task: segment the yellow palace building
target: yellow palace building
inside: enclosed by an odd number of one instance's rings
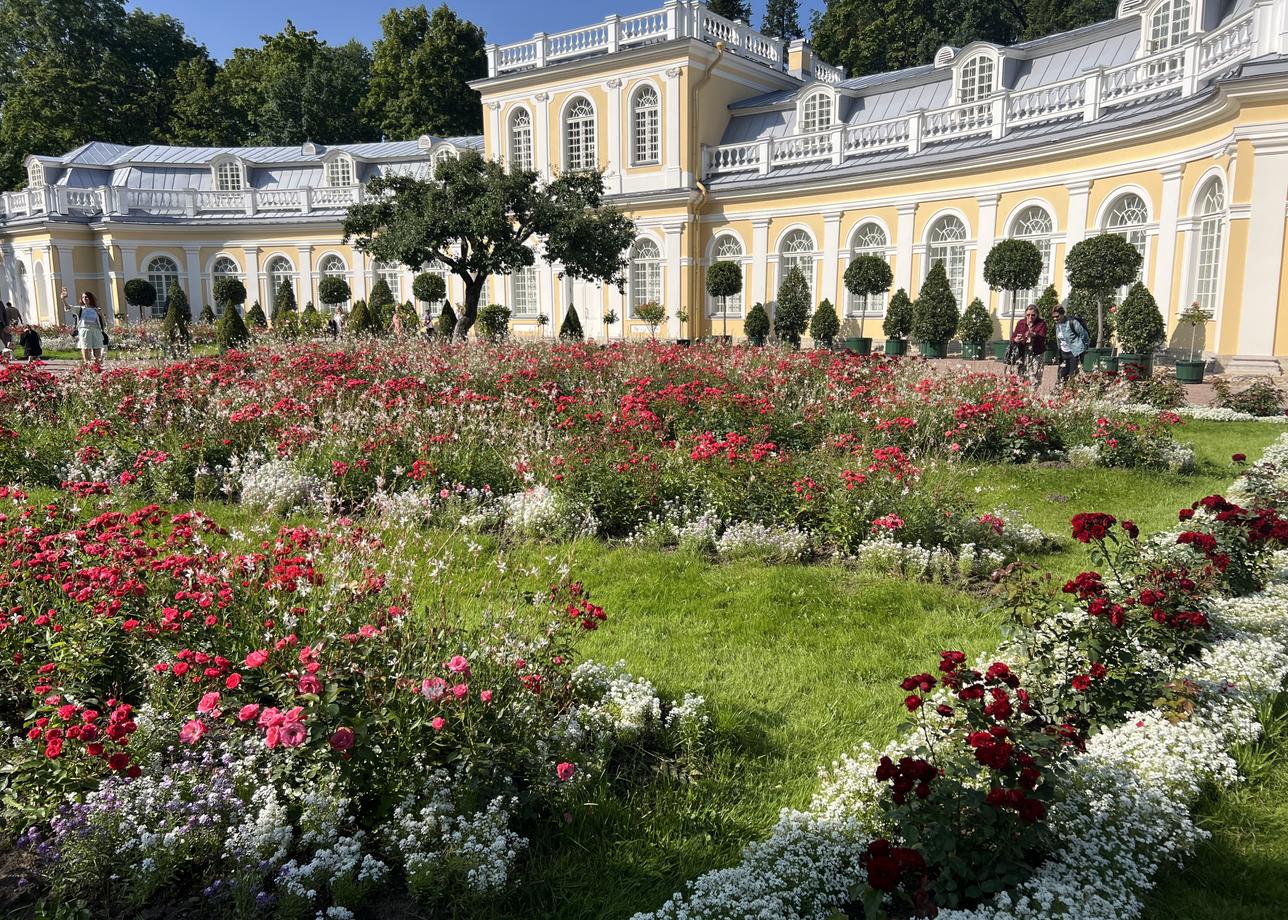
[[[1184,306],[1197,300],[1214,314],[1202,340],[1227,369],[1278,373],[1288,350],[1288,316],[1281,317],[1288,208],[1288,0],[1122,0],[1115,19],[1009,47],[982,42],[940,49],[931,64],[854,79],[817,59],[805,41],[781,42],[712,13],[699,0],[669,0],[660,8],[488,49],[489,75],[475,83],[485,109],[482,137],[285,148],[184,148],[90,143],[63,156],[29,156],[27,188],[0,196],[0,296],[40,322],[55,321],[59,286],[93,291],[124,318],[124,281],[145,276],[162,292],[179,283],[199,312],[220,275],[237,275],[266,308],[283,280],[293,283],[299,303],[315,299],[319,278],[340,274],[359,298],[382,276],[400,301],[410,298],[414,267],[375,264],[340,239],[344,208],[362,197],[367,179],[392,172],[428,175],[436,161],[468,149],[547,173],[602,167],[612,197],[639,225],[625,291],[566,278],[542,259],[529,271],[492,279],[487,299],[509,305],[518,334],[551,335],[572,303],[590,335],[645,336],[633,307],[652,300],[666,305],[671,338],[740,332],[747,306],[772,302],[780,279],[794,266],[804,270],[816,302],[830,298],[843,320],[843,334],[879,334],[885,299],[856,300],[841,284],[845,268],[855,254],[878,254],[890,261],[896,285],[914,295],[931,264],[943,262],[961,307],[977,296],[1002,318],[1037,295],[989,291],[983,276],[984,257],[998,239],[1031,239],[1044,254],[1045,278],[1064,294],[1063,261],[1072,244],[1106,230],[1126,236],[1144,255],[1142,275],[1173,329]],[[745,291],[722,308],[703,293],[704,268],[718,259],[742,264]],[[460,283],[448,278],[449,300],[462,298]]]

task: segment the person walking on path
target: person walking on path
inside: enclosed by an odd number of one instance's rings
[[[1057,385],[1062,386],[1073,376],[1077,374],[1080,361],[1090,342],[1090,335],[1082,321],[1077,318],[1067,314],[1064,306],[1058,304],[1053,311],[1053,317],[1060,358],[1057,374]]]
[[[17,342],[22,345],[24,352],[23,357],[27,360],[40,359],[43,355],[42,341],[37,329],[31,325],[21,329]]]
[[[78,305],[75,309],[67,303],[68,290],[62,287],[60,295],[63,306],[76,317],[77,346],[81,353],[83,361],[88,363],[92,360],[96,364],[102,364],[105,343],[103,317],[92,293],[83,290]]]
[[[12,349],[14,339],[23,323],[22,314],[9,302],[5,302],[3,308],[0,308],[0,344],[7,349]]]
[[[1047,326],[1040,316],[1036,307],[1030,303],[1025,312],[1025,318],[1016,325],[1011,341],[1017,349],[1016,362],[1018,374],[1022,382],[1031,383],[1036,389],[1041,383],[1043,362],[1046,348]]]

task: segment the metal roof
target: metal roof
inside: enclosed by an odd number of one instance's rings
[[[377,160],[418,159],[427,155],[421,140],[325,145],[318,144],[313,154],[304,153],[303,145],[287,146],[226,147],[185,147],[150,144],[131,146],[92,141],[54,160],[65,166],[109,166],[153,164],[164,165],[208,165],[219,156],[231,155],[253,164],[300,163],[319,162],[330,152],[343,151],[357,158]],[[427,139],[432,147],[444,143],[458,148],[482,149],[483,136],[477,136],[431,137]]]

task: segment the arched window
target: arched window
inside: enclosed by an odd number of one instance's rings
[[[157,298],[152,308],[153,318],[159,318],[165,315],[171,290],[179,285],[179,271],[177,263],[171,258],[164,256],[157,256],[149,261],[146,272],[149,281],[156,290]]]
[[[858,227],[852,236],[851,258],[862,255],[867,256],[875,256],[885,259],[888,240],[885,230],[876,222],[865,222]],[[848,298],[847,314],[853,316],[880,316],[884,314],[886,296],[885,292],[874,295],[857,295],[847,292]]]
[[[439,148],[433,155],[432,160],[432,164],[436,170],[438,165],[449,160],[455,160],[458,155],[455,149],[451,147],[444,146]]]
[[[538,311],[537,278],[535,266],[529,265],[518,269],[510,275],[511,293],[511,301],[510,306],[513,315],[517,317],[535,317]]]
[[[640,238],[635,242],[630,253],[629,270],[630,316],[634,319],[638,306],[648,303],[662,303],[663,298],[662,285],[662,253],[657,243],[648,238]]]
[[[338,187],[351,186],[355,184],[354,168],[352,159],[347,156],[337,156],[327,163],[327,182],[330,187]]]
[[[992,57],[986,54],[979,54],[966,61],[961,67],[959,79],[958,102],[964,104],[980,101],[992,94],[995,88],[995,65]]]
[[[825,129],[831,126],[833,119],[833,108],[831,94],[820,90],[808,96],[801,105],[801,116],[800,133],[809,133]]]
[[[1226,203],[1223,184],[1219,178],[1213,176],[1204,187],[1198,201],[1198,215],[1197,251],[1193,299],[1198,301],[1204,309],[1215,312],[1219,304],[1219,286],[1221,262],[1223,250]]]
[[[43,164],[38,161],[32,160],[27,167],[28,183],[29,188],[35,189],[45,186],[44,168]]]
[[[285,256],[277,255],[267,263],[267,271],[269,286],[268,297],[270,309],[276,305],[279,290],[284,282],[289,283],[294,292],[295,272],[292,264]]]
[[[1166,50],[1179,44],[1188,36],[1191,19],[1191,0],[1164,0],[1153,12],[1150,17],[1148,52],[1152,54]]]
[[[1117,198],[1109,209],[1105,227],[1106,231],[1123,236],[1135,247],[1142,257],[1138,278],[1144,276],[1147,238],[1145,226],[1148,221],[1148,209],[1142,198],[1134,193],[1127,193]],[[1120,293],[1120,299],[1125,293],[1126,287]]]
[[[566,110],[565,123],[565,166],[570,171],[594,169],[597,165],[596,142],[596,125],[594,109],[589,100],[580,96],[573,99]]]
[[[632,105],[632,164],[637,166],[656,164],[660,162],[660,101],[657,91],[653,86],[645,84],[635,92]]]
[[[217,191],[239,191],[243,189],[242,172],[240,164],[235,161],[226,160],[217,164],[215,174]]]
[[[533,168],[533,143],[531,115],[526,108],[518,107],[510,115],[510,139],[509,146],[511,167],[516,169],[529,170]]]
[[[387,284],[395,302],[401,302],[401,273],[397,264],[376,262],[373,266],[376,278],[382,280]]]
[[[739,265],[739,271],[743,271],[742,261],[744,254],[742,246],[737,238],[727,233],[718,237],[712,248],[712,261],[728,261]],[[724,313],[721,313],[721,299],[709,296],[708,301],[709,316],[741,317],[743,312],[743,292],[741,291],[736,295],[724,297]]]
[[[222,312],[222,307],[217,301],[214,295],[216,283],[225,278],[241,278],[241,273],[238,264],[231,258],[227,256],[218,256],[212,265],[211,272],[211,290],[210,301],[213,311],[219,316]]]
[[[793,268],[799,269],[804,276],[812,300],[813,296],[815,252],[814,241],[805,229],[796,229],[787,234],[780,243],[779,258],[779,273],[778,282],[780,286]]]
[[[941,217],[931,226],[928,238],[928,256],[926,264],[927,271],[937,263],[944,263],[950,289],[956,298],[959,311],[963,307],[966,294],[966,245],[967,233],[965,225],[957,216],[949,214]]]
[[[443,279],[445,292],[447,290],[448,274],[447,266],[437,260],[433,262],[422,266],[422,272],[432,274],[437,274]],[[443,306],[446,302],[446,299],[442,300],[430,302],[426,304],[430,316],[435,317],[441,314]]]
[[[1013,220],[1010,230],[1010,237],[1031,242],[1038,248],[1042,258],[1042,272],[1034,289],[1015,292],[1007,307],[1007,315],[1019,315],[1027,305],[1037,299],[1051,282],[1054,223],[1046,209],[1036,204],[1023,209]]]

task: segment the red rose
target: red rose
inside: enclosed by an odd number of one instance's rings
[[[109,768],[115,771],[124,770],[129,764],[129,755],[122,752],[118,752],[111,755],[108,759],[108,764]]]
[[[330,745],[334,750],[341,751],[349,751],[353,746],[355,738],[353,730],[347,727],[339,727],[333,734],[330,739]]]

